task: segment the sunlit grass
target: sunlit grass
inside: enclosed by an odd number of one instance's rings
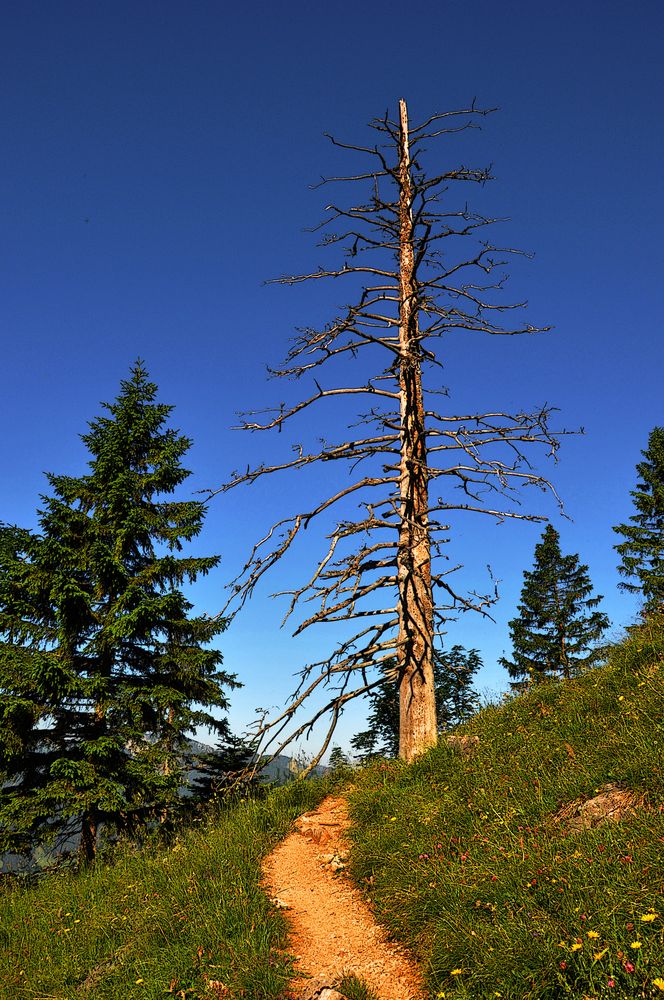
[[[631,635],[628,641],[612,651],[609,665],[566,684],[553,684],[475,718],[463,731],[481,737],[476,755],[464,757],[444,743],[410,768],[391,761],[377,764],[363,774],[351,800],[354,823],[352,873],[396,936],[409,944],[423,965],[433,996],[457,1000],[479,998],[646,997],[660,995],[664,974],[664,901],[661,896],[664,825],[662,814],[664,637],[662,627],[651,625]],[[552,819],[561,805],[579,797],[590,798],[607,783],[634,790],[644,801],[635,815],[621,822],[571,834]]]
[[[278,998],[286,988],[290,974],[284,921],[260,887],[260,860],[286,832],[293,818],[315,805],[326,791],[322,783],[299,782],[273,792],[265,800],[243,803],[199,828],[183,832],[170,847],[156,846],[140,850],[118,849],[111,864],[102,861],[92,870],[47,877],[28,889],[7,878],[0,894],[0,997],[4,1000],[77,1000],[84,997],[93,1000],[162,1000],[166,995],[185,999],[219,997]]]
[[[338,991],[348,1000],[378,1000],[377,996],[373,990],[364,981],[353,974],[349,973],[342,977],[337,986]]]
[[[545,1000],[664,997],[664,900],[662,896],[663,810],[664,628],[651,623],[612,651],[608,665],[572,682],[541,687],[525,697],[484,711],[463,729],[480,740],[475,755],[465,757],[444,742],[411,767],[385,761],[353,774],[351,873],[393,935],[408,944],[422,965],[432,997],[448,1000]],[[284,920],[260,887],[260,861],[300,813],[317,805],[331,784],[302,782],[278,790],[261,801],[245,802],[182,834],[169,845],[121,849],[89,871],[48,876],[31,888],[7,878],[0,888],[0,1000],[153,1000],[157,998],[287,1000],[291,967]],[[618,823],[574,833],[553,818],[562,805],[591,796],[609,784],[634,791],[640,804],[635,814]],[[337,986],[349,1000],[374,1000],[369,987],[349,973]]]

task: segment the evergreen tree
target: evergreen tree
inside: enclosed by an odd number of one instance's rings
[[[32,756],[39,738],[37,727],[44,713],[44,686],[49,676],[47,654],[29,646],[30,640],[37,630],[29,586],[29,561],[36,539],[27,531],[11,525],[0,525],[0,637],[4,638],[0,643],[0,788],[9,775],[11,761],[24,761]],[[52,663],[51,686],[56,683],[60,672],[57,664]],[[16,845],[20,851],[23,845],[21,838],[17,838]]]
[[[220,732],[217,746],[209,751],[195,754],[190,760],[195,772],[189,784],[194,804],[205,804],[228,790],[239,787],[244,791],[258,783],[258,776],[247,772],[256,759],[255,748],[251,742],[235,735],[227,726],[224,731]]]
[[[513,657],[511,661],[503,657],[499,661],[513,679],[512,688],[518,691],[551,677],[570,678],[594,663],[601,654],[595,645],[609,624],[607,616],[596,609],[603,597],[591,597],[593,588],[588,575],[588,567],[580,564],[578,555],[561,555],[558,531],[548,524],[539,543],[535,548],[534,569],[525,572],[518,617],[508,622],[513,646]]]
[[[645,460],[637,464],[636,469],[640,478],[635,490],[630,492],[637,512],[630,519],[631,523],[616,526],[613,530],[624,537],[624,541],[614,547],[621,557],[620,574],[628,579],[620,582],[620,587],[629,592],[642,593],[645,600],[644,610],[645,614],[664,608],[664,427],[655,427],[649,437],[647,450],[641,453]]]
[[[224,627],[223,621],[191,616],[192,606],[180,587],[215,568],[219,557],[190,557],[177,554],[201,531],[206,506],[199,501],[168,499],[190,474],[181,461],[192,442],[177,431],[164,426],[173,408],[156,402],[157,388],[138,361],[117,398],[81,437],[90,454],[88,474],[79,477],[48,475],[52,495],[43,498],[39,536],[3,529],[4,581],[0,589],[0,690],[10,710],[3,710],[2,725],[9,748],[0,764],[6,780],[0,792],[0,826],[6,831],[4,847],[26,844],[71,822],[71,816],[80,819],[81,851],[86,862],[94,859],[99,825],[129,829],[159,814],[175,799],[180,778],[179,751],[187,734],[202,726],[222,731],[226,723],[210,713],[228,707],[222,685],[235,686],[234,678],[220,670],[221,654],[207,645]]]
[[[349,768],[351,764],[351,762],[340,746],[334,745],[330,754],[328,767],[332,771],[339,773]]]
[[[467,651],[460,645],[455,645],[448,651],[434,649],[434,685],[439,732],[468,718],[477,710],[479,698],[472,686],[473,677],[482,665],[478,651],[474,649]],[[398,677],[388,676],[384,683],[372,690],[368,696],[371,708],[368,717],[369,729],[355,735],[350,742],[360,759],[365,760],[375,756],[397,757],[399,748],[400,712]],[[388,665],[386,672],[395,674],[394,663]]]

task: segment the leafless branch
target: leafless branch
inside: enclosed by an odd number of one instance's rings
[[[452,533],[449,514],[460,511],[506,520],[538,521],[545,515],[521,507],[524,489],[535,487],[561,503],[555,489],[530,457],[534,450],[554,459],[564,431],[550,430],[551,406],[527,414],[491,410],[457,416],[427,407],[425,400],[444,390],[422,385],[422,367],[442,364],[435,345],[451,330],[513,337],[547,330],[524,321],[504,328],[500,322],[527,304],[504,300],[504,260],[523,251],[477,240],[478,231],[506,220],[477,215],[451,198],[459,184],[483,184],[491,179],[491,167],[449,166],[428,176],[420,166],[424,143],[479,127],[476,122],[494,110],[474,107],[436,114],[409,129],[403,101],[398,123],[385,116],[369,123],[381,136],[381,145],[358,145],[327,136],[341,150],[373,158],[375,168],[325,177],[313,187],[331,183],[369,185],[366,199],[354,204],[328,204],[320,225],[322,247],[343,257],[340,263],[274,279],[271,284],[291,285],[340,278],[355,289],[355,300],[322,330],[300,329],[282,365],[269,372],[279,378],[311,378],[320,366],[351,361],[366,368],[354,384],[321,388],[318,382],[299,402],[243,415],[241,429],[252,431],[282,430],[323,400],[373,397],[379,402],[347,428],[369,425],[373,430],[341,435],[341,441],[313,448],[298,443],[286,458],[233,473],[224,485],[208,492],[208,498],[276,474],[330,461],[350,472],[351,482],[337,481],[331,491],[293,516],[277,520],[253,549],[231,587],[224,613],[241,608],[267,572],[285,556],[314,519],[328,525],[325,543],[304,582],[278,592],[289,599],[283,622],[298,612],[294,635],[321,623],[362,622],[361,629],[342,641],[329,657],[303,668],[299,685],[277,718],[261,720],[257,734],[264,751],[277,754],[328,715],[330,720],[322,747],[311,766],[323,755],[346,704],[384,682],[383,666],[398,661],[400,677],[424,675],[434,630],[459,613],[473,611],[486,616],[497,597],[495,586],[487,594],[460,592],[452,582],[459,566],[441,560]],[[326,697],[300,722],[301,712],[324,691]],[[427,492],[434,483],[441,495],[431,502]],[[353,470],[362,462],[364,475],[353,479]],[[385,357],[383,370],[373,364],[378,355]]]

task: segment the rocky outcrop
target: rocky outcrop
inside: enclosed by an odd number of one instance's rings
[[[630,790],[614,784],[608,784],[597,790],[596,794],[590,798],[581,797],[562,806],[553,816],[554,823],[563,825],[568,832],[572,833],[625,819],[643,805],[643,797]]]

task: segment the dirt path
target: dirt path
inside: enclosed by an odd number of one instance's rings
[[[359,893],[340,872],[347,849],[343,837],[348,821],[345,800],[329,796],[315,812],[303,814],[294,830],[264,862],[264,879],[270,895],[284,911],[291,929],[290,950],[296,957],[296,969],[304,975],[294,985],[296,996],[320,996],[315,990],[333,986],[343,973],[352,973],[365,980],[382,1000],[419,1000],[425,996],[420,973],[404,950],[389,941]],[[313,983],[304,976],[314,977]]]

